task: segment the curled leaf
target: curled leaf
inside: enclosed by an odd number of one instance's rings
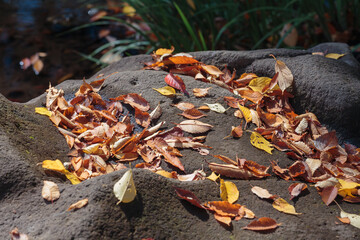
[[[132,175],[132,170],[130,169],[125,172],[125,173],[121,178],[121,179],[114,184],[113,191],[115,195],[118,199],[120,201],[116,204],[122,203],[120,202],[127,203],[131,202],[135,199],[136,195],[136,190]]]
[[[189,202],[193,205],[199,208],[205,209],[205,208],[200,202],[200,201],[193,192],[176,187],[174,187],[175,190],[177,195],[181,198]]]
[[[275,67],[275,72],[277,72],[279,73],[277,81],[280,88],[283,91],[292,85],[293,81],[293,76],[290,70],[286,65],[285,63],[280,60],[278,60],[274,57],[276,56],[270,55],[276,60]]]
[[[79,209],[87,205],[88,203],[88,199],[86,198],[87,199],[83,199],[71,205],[67,210],[68,211],[70,211],[74,209],[77,210],[75,209]]]
[[[36,113],[50,117],[51,117],[52,113],[51,111],[47,110],[47,108],[43,107],[36,107],[35,110]]]

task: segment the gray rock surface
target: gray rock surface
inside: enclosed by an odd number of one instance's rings
[[[165,239],[327,239],[357,239],[360,235],[359,230],[349,225],[335,224],[340,211],[333,203],[329,207],[323,204],[315,188],[309,186],[309,192],[295,201],[290,201],[287,189],[290,183],[279,179],[274,175],[263,180],[232,180],[237,186],[240,192],[238,203],[245,205],[255,213],[257,217],[270,217],[283,224],[272,233],[263,234],[241,229],[252,220],[233,221],[232,228],[224,228],[214,219],[213,215],[201,210],[178,198],[172,187],[176,186],[193,191],[203,202],[219,200],[219,186],[208,180],[187,183],[165,178],[146,170],[134,169],[134,180],[138,193],[134,202],[116,205],[117,200],[112,192],[114,183],[122,176],[125,170],[121,170],[74,185],[56,176],[47,176],[38,164],[46,159],[60,159],[67,162],[68,147],[63,137],[46,117],[34,113],[34,106],[43,106],[45,102],[45,94],[25,104],[10,103],[0,94],[0,239],[9,239],[8,232],[17,226],[20,232],[28,234],[31,239],[140,239],[144,238]],[[357,93],[360,89],[359,69],[350,55],[344,60],[335,60],[311,55],[312,51],[324,51],[342,53],[348,53],[347,46],[340,44],[325,44],[306,51],[277,49],[242,52],[219,51],[194,53],[197,59],[207,63],[236,69],[238,74],[245,72],[253,72],[265,76],[273,76],[274,60],[269,56],[270,52],[286,63],[293,73],[295,80],[293,103],[298,113],[308,110],[314,112],[322,122],[337,130],[342,139],[358,142],[360,134],[359,127],[360,97]],[[162,71],[141,70],[142,63],[150,60],[150,56],[135,56],[126,58],[104,69],[89,80],[95,80],[99,74],[109,75],[100,93],[105,99],[132,92],[139,93],[150,102],[152,109],[160,102],[164,112],[160,120],[166,120],[168,128],[184,119],[176,113],[182,113],[170,105],[179,101],[189,101],[198,106],[208,103],[223,103],[222,96],[232,96],[228,91],[215,86],[211,89],[208,97],[200,99],[190,94],[190,99],[182,95],[174,99],[167,98],[150,89],[165,86],[164,79],[167,73]],[[224,114],[209,112],[207,117],[200,120],[216,126],[207,135],[206,144],[212,146],[211,154],[221,154],[235,159],[235,155],[269,166],[269,160],[278,160],[281,167],[289,166],[293,163],[283,153],[275,151],[270,155],[253,147],[249,141],[250,132],[239,139],[222,139],[229,134],[231,127],[239,125],[239,120],[232,115],[234,111],[230,109]],[[249,190],[255,185],[268,189],[271,193],[279,195],[294,205],[302,215],[296,216],[281,213],[272,208],[271,203],[258,198]],[[210,173],[205,160],[209,162],[221,162],[209,155],[203,156],[193,150],[182,150],[183,156],[181,160],[187,173],[203,168],[206,173]],[[58,183],[61,193],[60,199],[52,203],[45,202],[41,196],[42,180],[51,180]],[[78,80],[70,80],[55,87],[64,89],[66,98],[71,99],[82,82]],[[89,198],[89,205],[74,212],[66,212],[68,206],[84,198]],[[197,87],[208,87],[209,85],[184,76],[184,80],[188,90]],[[342,207],[345,211],[359,214],[358,205],[342,203]],[[167,164],[161,164],[164,169],[172,170]]]

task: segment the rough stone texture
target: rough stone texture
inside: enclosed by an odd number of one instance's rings
[[[218,185],[208,180],[186,183],[164,178],[145,170],[134,169],[134,180],[138,193],[134,203],[116,205],[117,200],[112,192],[113,185],[123,175],[124,170],[89,180],[77,185],[71,185],[67,181],[55,176],[47,176],[37,164],[46,159],[60,159],[66,162],[68,149],[63,137],[46,117],[34,113],[34,106],[42,106],[45,102],[45,94],[25,104],[10,103],[0,94],[0,239],[9,239],[8,232],[17,227],[33,239],[139,239],[143,238],[166,239],[288,239],[357,239],[360,235],[359,229],[350,226],[335,223],[340,212],[337,206],[333,204],[328,207],[322,202],[314,187],[309,187],[309,193],[294,201],[289,201],[288,187],[291,183],[279,179],[273,175],[265,180],[232,180],[237,186],[240,192],[239,203],[245,205],[259,217],[270,217],[283,224],[272,233],[264,234],[240,229],[248,224],[251,220],[233,221],[232,228],[225,228],[218,224],[212,215],[191,205],[183,200],[179,200],[171,186],[176,186],[193,191],[203,201],[220,200]],[[276,49],[242,52],[232,52],[226,51],[193,53],[199,60],[220,66],[226,64],[231,68],[236,68],[238,73],[254,72],[260,75],[270,76],[274,74],[274,60],[268,56],[271,52],[288,65],[295,77],[294,104],[298,113],[308,110],[315,112],[319,119],[338,131],[343,139],[355,142],[359,140],[359,96],[355,93],[359,92],[359,69],[350,55],[342,60],[334,60],[311,55],[311,51],[327,50],[331,52],[344,53],[348,52],[347,46],[339,44],[327,44],[305,51]],[[170,105],[179,101],[189,101],[199,106],[205,103],[224,103],[222,97],[232,95],[225,90],[215,86],[210,90],[210,96],[202,99],[191,97],[179,96],[175,99],[167,98],[150,89],[164,86],[165,72],[159,71],[140,70],[143,62],[150,60],[150,56],[137,56],[126,58],[99,72],[106,76],[115,72],[119,72],[108,77],[100,93],[105,99],[132,92],[141,93],[150,103],[152,109],[160,102],[164,112],[160,120],[166,120],[168,128],[184,119],[176,113],[182,113]],[[200,120],[216,126],[207,135],[206,144],[212,146],[211,154],[222,154],[235,159],[235,155],[269,166],[269,160],[278,160],[281,167],[288,166],[293,162],[277,151],[270,155],[251,146],[247,132],[239,139],[222,139],[228,135],[232,126],[237,126],[240,121],[233,116],[234,111],[230,109],[224,114],[209,112],[207,117]],[[254,185],[266,188],[272,193],[280,195],[294,205],[302,215],[294,216],[281,213],[272,208],[271,203],[257,198],[250,190]],[[210,173],[205,161],[221,162],[210,156],[202,156],[191,150],[181,150],[184,155],[181,159],[188,173],[203,167],[206,173]],[[51,204],[44,201],[41,196],[42,181],[49,179],[58,183],[61,193],[60,199]],[[81,84],[80,80],[71,80],[56,86],[65,90],[66,98],[70,99]],[[65,211],[71,204],[83,198],[89,198],[89,205],[72,213]],[[188,90],[197,87],[208,87],[209,85],[185,76],[184,80]],[[341,203],[342,208],[347,212],[359,214],[358,204]],[[165,162],[161,167],[172,170]],[[95,80],[98,74],[88,80]]]

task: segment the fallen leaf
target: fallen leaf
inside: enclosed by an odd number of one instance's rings
[[[272,206],[277,210],[281,212],[288,213],[286,214],[299,215],[303,213],[297,213],[294,207],[285,200],[286,199],[281,198],[277,198],[273,203]]]
[[[197,198],[195,194],[190,191],[186,190],[176,187],[174,187],[175,190],[177,195],[181,198],[189,202],[193,205],[199,208],[205,209],[205,207],[201,204],[199,199]]]
[[[187,120],[183,121],[179,124],[177,126],[184,131],[190,133],[194,133],[194,134],[207,132],[208,131],[212,129],[213,127],[212,125],[196,120]]]
[[[211,104],[205,103],[205,105],[207,105],[210,109],[210,110],[214,111],[218,113],[225,113],[226,109],[220,104],[219,103]]]
[[[172,105],[183,111],[186,111],[184,110],[195,108],[195,107],[196,106],[191,103],[187,102],[181,102],[177,104]]]
[[[348,213],[344,211],[343,212],[342,208],[340,214],[341,218],[349,218],[350,222],[351,225],[355,227],[360,229],[360,215]]]
[[[314,174],[317,169],[321,166],[321,160],[317,159],[309,158],[307,158],[305,162],[306,162],[306,163],[309,167],[312,175]]]
[[[230,164],[226,164],[208,163],[209,167],[212,171],[222,175],[225,176],[238,179],[260,179],[271,175],[267,173],[266,173],[268,168],[267,167],[265,171],[262,171],[254,172],[247,169],[242,168],[242,169],[237,166]]]
[[[235,138],[238,138],[242,136],[243,134],[242,126],[240,125],[236,127],[232,126],[232,129],[230,135],[231,136]]]
[[[160,118],[160,117],[162,114],[162,109],[160,103],[161,102],[159,102],[155,109],[150,113],[150,118],[151,120],[155,120],[159,118]]]
[[[122,203],[120,202],[127,203],[131,202],[135,199],[136,195],[136,191],[135,184],[134,185],[132,170],[130,169],[125,172],[125,173],[121,178],[121,179],[114,184],[113,191],[115,195],[118,199],[120,201],[116,204]]]
[[[146,128],[147,127],[149,126],[151,121],[150,114],[147,112],[142,111],[136,108],[135,109],[135,114],[134,116],[137,124],[141,125],[141,126]]]
[[[193,90],[193,94],[197,97],[204,97],[208,95],[208,91],[212,88],[210,87],[208,88],[194,88]]]
[[[291,200],[295,197],[299,196],[300,193],[306,189],[307,189],[307,185],[304,183],[294,183],[290,185],[288,189],[289,193],[291,196],[290,200]]]
[[[36,113],[50,117],[51,117],[52,113],[51,111],[47,110],[47,108],[43,107],[36,107],[35,110]]]
[[[263,93],[263,89],[268,85],[269,85],[272,79],[268,77],[259,77],[252,79],[248,85],[253,91],[257,91],[258,92]],[[272,89],[275,90],[280,88],[277,85]]]
[[[279,224],[273,219],[266,217],[262,217],[257,220],[252,221],[252,222],[245,227],[242,228],[244,229],[256,231],[266,231],[274,229],[275,229],[282,224]]]
[[[13,230],[12,229],[10,233],[11,239],[12,240],[29,240],[29,238],[26,234],[22,233],[19,232],[18,228],[15,227]]]
[[[183,110],[185,111],[179,115],[181,115],[189,119],[198,119],[206,116],[208,115],[204,114],[197,109],[196,108],[192,108],[192,109]]]
[[[165,78],[165,82],[170,86],[179,90],[183,92],[184,94],[189,95],[187,91],[186,92],[186,87],[183,81],[180,77],[175,75],[171,73],[169,73]]]
[[[276,60],[275,67],[275,72],[278,72],[279,74],[277,80],[280,88],[284,93],[284,90],[291,86],[293,82],[293,76],[290,70],[286,65],[285,63],[280,60],[277,60],[274,55],[270,55]]]
[[[236,186],[233,182],[227,181],[220,179],[220,194],[221,198],[223,201],[227,201],[231,203],[233,203],[237,201],[239,197],[239,192]]]
[[[336,147],[338,144],[338,140],[336,136],[336,132],[334,131],[327,133],[320,136],[314,140],[314,147],[320,151],[325,151],[332,148]]]
[[[215,172],[213,172],[207,177],[206,178],[212,181],[216,182],[217,180],[220,176],[220,174],[218,175],[217,176]]]
[[[347,217],[342,218],[338,217],[337,217],[339,221],[345,224],[350,224],[350,219]]]
[[[77,184],[81,182],[75,175],[66,170],[61,161],[57,159],[58,160],[44,160],[42,164],[42,166],[43,168],[59,172],[63,173],[71,182],[73,184]]]
[[[165,65],[180,64],[192,64],[197,63],[199,62],[195,59],[191,57],[185,56],[179,56],[181,55],[177,56],[169,57],[163,60],[163,62]]]
[[[51,181],[44,181],[44,185],[42,189],[42,197],[46,200],[52,202],[58,200],[60,196],[60,192],[58,187],[57,184]]]
[[[79,201],[71,205],[67,210],[68,211],[70,211],[74,209],[76,210],[81,208],[87,205],[88,204],[88,200],[87,198],[85,199],[79,200]]]
[[[240,204],[232,204],[227,201],[212,201],[204,204],[204,206],[208,208],[209,210],[213,211],[219,215],[224,216],[234,217],[238,215],[239,210],[241,206]]]
[[[228,226],[231,226],[231,217],[227,216],[223,216],[216,213],[215,212],[214,217],[219,223],[220,223],[224,224]]]
[[[340,185],[338,190],[338,194],[343,197],[344,197],[348,196],[353,197],[352,191],[355,191],[360,188],[360,184],[352,181],[347,181],[342,179],[338,179]]]
[[[172,54],[175,49],[172,45],[171,49],[161,48],[160,48],[155,51],[155,54],[160,56],[166,54]]]
[[[238,107],[240,111],[242,116],[243,116],[246,121],[247,122],[251,122],[252,118],[252,115],[250,109],[239,104],[238,103]]]
[[[257,148],[258,148],[267,152],[270,154],[272,154],[272,150],[273,150],[272,144],[265,139],[262,135],[256,132],[252,132],[251,137],[250,135],[250,140],[251,144]]]
[[[215,75],[213,76],[218,77],[223,74],[224,74],[223,72],[219,70],[216,66],[210,65],[203,65],[201,66],[204,71],[211,75]]]
[[[174,178],[173,174],[167,171],[163,170],[159,170],[155,172],[155,173],[167,178]]]
[[[325,57],[328,58],[334,59],[338,59],[344,56],[345,54],[330,53],[328,54],[326,54]]]
[[[267,199],[272,199],[276,197],[276,195],[273,195],[268,192],[268,190],[257,186],[255,186],[251,188],[251,191],[260,198]]]
[[[241,97],[249,100],[256,104],[258,104],[261,100],[263,98],[263,94],[259,92],[251,90],[251,89],[246,88],[243,88],[239,89],[235,89],[234,92],[236,94],[241,96]]]
[[[172,97],[174,97],[176,94],[176,92],[174,88],[170,86],[165,86],[161,88],[152,88],[161,94],[165,96]]]

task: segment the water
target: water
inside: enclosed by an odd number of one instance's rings
[[[82,1],[76,0],[69,1],[45,0],[4,0],[0,2],[0,93],[12,101],[25,102],[43,93],[47,88],[50,81],[54,86],[65,77],[75,79],[81,79],[84,77],[90,77],[96,70],[91,62],[85,61],[74,51],[89,53],[94,49],[103,43],[97,37],[98,27],[89,28],[59,37],[56,37],[57,34],[72,28],[89,22],[88,8]],[[21,69],[19,63],[23,58],[29,57],[38,52],[44,52],[48,55],[42,59],[45,66],[38,76],[35,74],[31,67],[25,70]]]

